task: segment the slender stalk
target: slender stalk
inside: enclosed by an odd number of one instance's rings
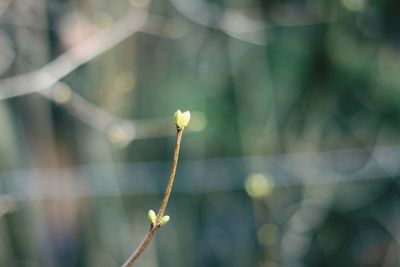
[[[135,262],[138,257],[142,255],[157,231],[161,226],[161,220],[164,215],[171,193],[175,177],[178,161],[181,141],[184,128],[177,128],[176,142],[173,157],[173,161],[168,182],[164,196],[161,203],[160,208],[157,214],[155,224],[151,224],[150,228],[146,235],[142,241],[136,249],[122,266],[123,267],[130,267]]]
[[[164,215],[170,196],[172,189],[176,172],[177,165],[179,156],[181,141],[183,133],[183,128],[177,128],[177,132],[176,141],[173,158],[173,163],[171,167],[170,174],[166,190],[157,215],[157,223],[160,223],[159,222]]]

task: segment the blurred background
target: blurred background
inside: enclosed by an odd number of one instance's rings
[[[168,177],[174,143],[173,113],[178,109],[192,111],[191,125],[185,131],[174,190],[167,211],[172,220],[159,231],[147,251],[137,262],[136,266],[325,267],[393,267],[400,266],[400,163],[400,32],[400,2],[395,0],[250,0],[246,1],[196,0],[96,0],[1,0],[0,8],[0,266],[20,267],[49,266],[120,266],[143,238],[149,226],[146,213],[150,209],[158,209]]]

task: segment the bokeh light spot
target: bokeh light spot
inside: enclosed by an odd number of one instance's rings
[[[268,197],[271,193],[273,190],[274,185],[271,179],[264,175],[259,173],[254,173],[256,174],[252,174],[246,179],[245,184],[245,189],[249,196],[253,198],[261,198]]]

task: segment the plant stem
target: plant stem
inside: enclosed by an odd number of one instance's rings
[[[165,193],[160,206],[155,223],[151,225],[149,230],[144,238],[140,244],[136,249],[122,266],[123,267],[130,267],[136,260],[140,255],[142,255],[157,231],[161,226],[160,222],[165,212],[171,193],[175,177],[178,161],[181,141],[184,128],[177,128],[176,142],[173,157],[173,161],[168,182]]]
[[[177,132],[176,141],[173,158],[173,163],[170,172],[170,174],[166,190],[157,215],[157,225],[161,219],[164,215],[170,196],[172,189],[176,172],[177,165],[178,161],[181,142],[183,132],[183,128],[177,128]]]

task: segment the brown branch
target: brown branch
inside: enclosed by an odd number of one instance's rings
[[[153,238],[159,226],[158,227],[151,225],[151,226],[145,237],[137,248],[130,257],[122,266],[123,267],[128,267],[132,266],[132,265],[140,255],[142,255],[145,250],[146,249]]]
[[[160,208],[157,215],[157,220],[158,224],[159,222],[164,215],[170,196],[172,189],[176,172],[176,171],[179,155],[181,140],[183,132],[183,128],[177,128],[177,132],[176,141],[173,158],[173,163],[171,168],[170,173],[168,184],[165,192],[164,197],[160,206]]]
[[[140,244],[137,248],[131,255],[128,259],[121,267],[130,267],[140,255],[142,255],[157,231],[161,226],[161,220],[164,215],[170,196],[175,178],[176,170],[178,162],[180,147],[183,131],[184,128],[177,128],[176,142],[173,157],[173,161],[167,186],[164,196],[162,201],[154,224],[151,224],[150,228],[148,232]]]

